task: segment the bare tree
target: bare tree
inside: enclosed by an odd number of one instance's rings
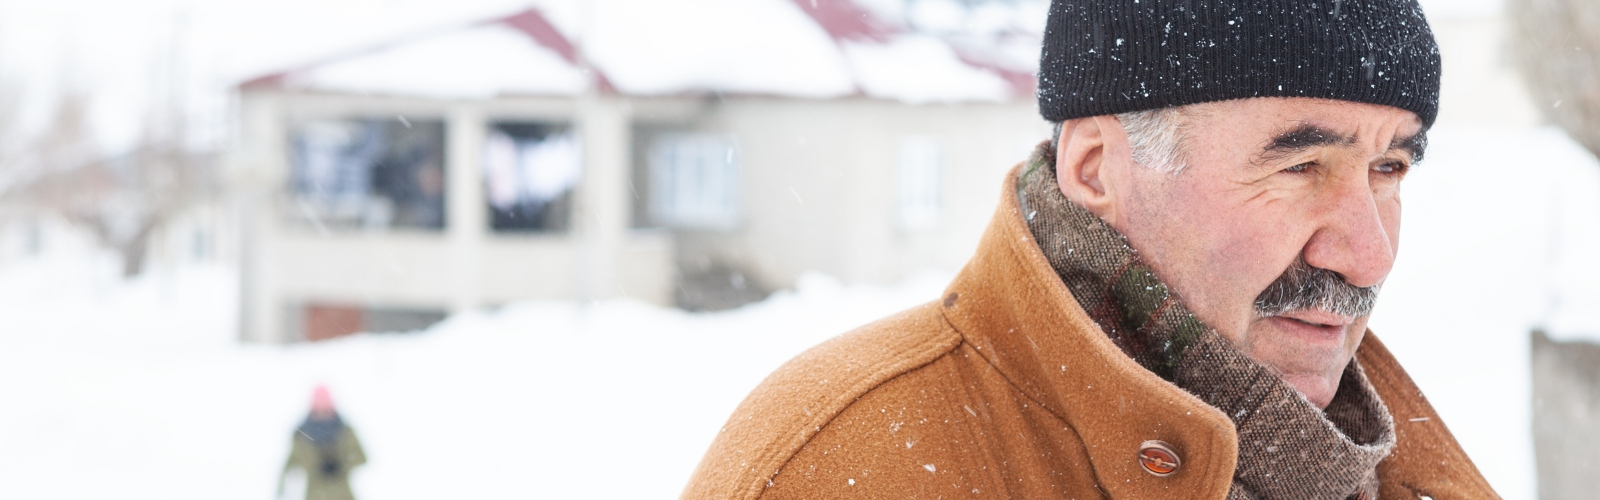
[[[16,88],[11,82],[0,78],[0,192],[4,192],[9,174],[18,162],[22,154],[19,145],[21,141],[22,133],[18,126],[21,100]]]
[[[66,183],[60,181],[67,172],[76,171],[100,156],[90,137],[87,121],[87,99],[82,93],[66,92],[59,97],[49,125],[43,132],[26,137],[24,132],[12,122],[7,130],[0,131],[0,141],[9,146],[0,159],[0,200],[12,212],[37,213],[48,210],[56,196],[51,190],[64,188]]]
[[[151,236],[179,213],[210,196],[216,185],[213,175],[214,156],[189,150],[182,142],[183,133],[148,134],[126,154],[106,156],[97,149],[88,128],[87,100],[80,94],[68,93],[58,104],[52,124],[38,140],[21,168],[15,169],[17,182],[3,193],[8,202],[59,214],[71,222],[92,232],[101,243],[119,253],[125,277],[141,272]]]
[[[1511,35],[1517,63],[1536,98],[1551,119],[1591,152],[1600,155],[1600,2],[1593,0],[1510,0],[1506,6],[1514,22]]]

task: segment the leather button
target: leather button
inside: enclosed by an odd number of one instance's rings
[[[1167,443],[1157,440],[1149,440],[1142,443],[1138,455],[1138,459],[1142,467],[1151,474],[1160,477],[1170,476],[1176,472],[1181,464],[1181,460],[1174,448]]]

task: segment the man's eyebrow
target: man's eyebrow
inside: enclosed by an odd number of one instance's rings
[[[1343,136],[1331,130],[1319,126],[1308,124],[1302,124],[1293,128],[1275,135],[1262,149],[1259,160],[1263,163],[1304,151],[1311,148],[1325,146],[1338,146],[1354,144],[1357,138],[1353,136]]]
[[[1389,149],[1407,151],[1412,157],[1412,163],[1421,161],[1424,155],[1427,145],[1426,131],[1420,131],[1409,136],[1401,137],[1397,136],[1391,142]]]

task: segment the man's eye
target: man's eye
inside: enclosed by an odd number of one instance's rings
[[[1301,173],[1305,172],[1315,165],[1315,162],[1306,162],[1289,167],[1283,170],[1284,172],[1295,173]]]
[[[1406,163],[1397,161],[1380,164],[1374,167],[1373,170],[1379,173],[1388,174],[1403,173],[1407,171],[1409,167]]]

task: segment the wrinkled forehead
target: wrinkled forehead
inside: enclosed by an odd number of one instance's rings
[[[1215,143],[1253,146],[1257,153],[1268,158],[1275,154],[1317,147],[1340,147],[1376,155],[1396,149],[1419,159],[1426,148],[1425,133],[1422,121],[1414,112],[1388,106],[1329,99],[1268,97],[1240,99],[1199,104],[1187,107],[1185,119],[1190,138],[1202,143]]]

